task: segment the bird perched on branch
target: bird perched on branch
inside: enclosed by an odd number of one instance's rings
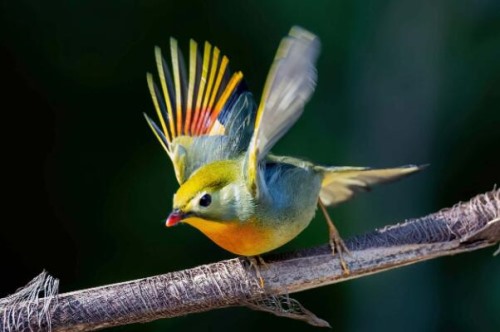
[[[148,124],[173,163],[175,174],[180,186],[173,199],[173,209],[166,221],[168,227],[183,223],[194,226],[221,247],[235,254],[247,256],[259,255],[279,247],[293,239],[308,226],[319,205],[329,223],[331,248],[341,253],[346,249],[325,208],[345,201],[374,184],[395,180],[419,170],[417,166],[380,169],[357,167],[325,167],[292,157],[272,155],[269,151],[300,117],[315,88],[317,76],[315,64],[321,46],[317,36],[299,27],[293,27],[281,42],[266,81],[258,107],[246,86],[241,72],[230,74],[228,66],[229,59],[206,41],[203,48],[191,39],[187,66],[175,39],[170,40],[171,70],[163,57],[159,48],[155,49],[160,86],[155,85],[152,74],[147,73],[147,81],[159,121],[159,126],[145,115]],[[344,270],[349,271],[344,260],[340,257]]]

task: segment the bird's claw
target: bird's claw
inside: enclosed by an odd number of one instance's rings
[[[331,231],[330,234],[330,241],[329,241],[332,252],[332,255],[338,254],[340,262],[343,272],[344,275],[349,275],[350,273],[347,263],[344,258],[343,253],[345,253],[350,256],[352,257],[352,256],[349,250],[342,239],[336,231],[333,235]]]
[[[259,279],[259,283],[261,288],[264,288],[265,284],[264,280],[261,275],[259,265],[265,266],[267,265],[264,260],[261,256],[250,256],[248,257],[247,257],[250,264],[254,269],[257,277]]]
[[[350,252],[341,237],[333,222],[330,218],[326,209],[323,203],[319,199],[319,205],[321,208],[327,222],[329,229],[329,240],[330,246],[332,250],[332,255],[338,254],[340,262],[344,275],[349,275],[350,273],[347,263],[344,258],[343,255],[344,252],[351,256],[352,256]]]

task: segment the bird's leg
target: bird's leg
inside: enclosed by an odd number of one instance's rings
[[[265,266],[267,265],[264,260],[261,256],[249,256],[247,257],[250,263],[250,264],[254,269],[259,280],[260,284],[261,287],[264,288],[264,280],[261,275],[259,265]]]
[[[329,228],[329,240],[330,246],[332,250],[332,254],[335,255],[336,251],[338,253],[341,266],[344,273],[346,275],[350,274],[350,271],[345,260],[344,259],[343,254],[344,252],[350,255],[350,253],[344,242],[340,236],[338,231],[330,218],[325,206],[319,198],[318,203],[325,217],[327,224]]]

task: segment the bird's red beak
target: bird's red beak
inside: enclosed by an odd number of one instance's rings
[[[166,223],[166,227],[171,227],[176,225],[185,217],[183,213],[179,210],[175,209],[177,210],[172,211],[168,217]]]

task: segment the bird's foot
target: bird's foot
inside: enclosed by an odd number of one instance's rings
[[[248,256],[247,258],[250,263],[250,265],[254,268],[256,275],[259,280],[259,283],[262,288],[264,288],[265,283],[260,272],[260,267],[258,266],[267,266],[267,265],[264,260],[261,256]]]
[[[351,274],[346,261],[344,258],[343,254],[345,253],[350,256],[351,256],[350,252],[346,246],[343,240],[339,235],[338,232],[332,232],[330,229],[330,236],[329,243],[332,251],[332,255],[338,254],[340,263],[343,271],[343,274],[347,276],[347,275]]]
[[[335,226],[328,213],[323,203],[319,199],[319,205],[321,208],[327,222],[329,229],[329,243],[332,250],[332,255],[338,254],[341,267],[345,276],[349,275],[350,271],[347,263],[343,255],[345,253],[350,256],[352,256],[348,249]]]

